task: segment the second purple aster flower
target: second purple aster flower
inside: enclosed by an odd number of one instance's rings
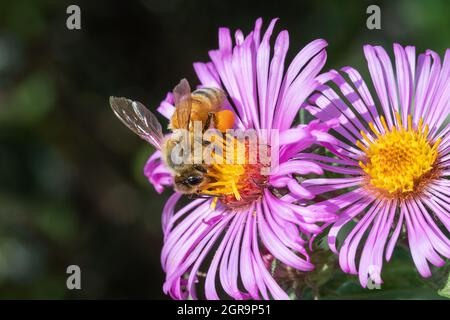
[[[339,71],[333,70],[320,76],[322,85],[309,101],[308,110],[320,120],[325,121],[337,117],[341,125],[334,129],[334,134],[339,140],[338,146],[333,151],[338,155],[338,159],[328,156],[310,155],[324,170],[335,173],[335,177],[327,179],[312,179],[304,183],[309,192],[329,198],[314,205],[317,208],[339,208],[340,217],[333,225],[328,235],[330,249],[339,255],[340,267],[346,272],[359,275],[360,283],[365,287],[370,279],[378,284],[382,284],[381,273],[384,260],[390,260],[399,237],[407,240],[412,258],[420,274],[424,277],[432,276],[429,264],[443,267],[446,258],[450,258],[450,179],[450,126],[448,119],[450,108],[450,52],[448,48],[442,63],[438,54],[430,50],[416,57],[415,47],[404,47],[394,44],[395,69],[386,51],[380,46],[365,46],[364,50],[370,74],[377,95],[374,101],[365,82],[357,70],[351,67],[344,67]],[[341,191],[337,197],[335,191]],[[337,238],[343,238],[339,244]],[[350,227],[350,232],[343,232]]]

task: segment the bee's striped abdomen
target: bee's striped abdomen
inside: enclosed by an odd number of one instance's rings
[[[223,90],[217,88],[213,88],[205,87],[206,88],[202,88],[195,90],[192,94],[192,99],[205,104],[209,104],[218,108],[221,106],[225,97]]]

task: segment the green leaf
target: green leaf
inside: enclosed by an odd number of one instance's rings
[[[448,278],[446,283],[442,289],[438,291],[438,294],[446,298],[449,298],[450,300],[450,274],[449,272]]]

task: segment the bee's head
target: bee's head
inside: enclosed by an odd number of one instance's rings
[[[205,175],[207,171],[205,168],[199,165],[189,165],[184,167],[177,170],[177,174],[175,175],[174,180],[175,190],[182,193],[188,194],[197,193],[198,191],[207,179]]]

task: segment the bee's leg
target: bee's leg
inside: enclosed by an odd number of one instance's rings
[[[208,128],[209,130],[210,124],[211,126],[211,121],[215,121],[214,113],[212,112],[208,112],[208,116],[205,123],[203,130],[204,133]]]
[[[203,133],[210,128],[211,124],[211,121],[215,121],[215,117],[213,112],[208,112],[208,116],[204,125],[203,129]],[[209,141],[203,140],[202,142],[203,146],[207,146],[211,143]]]
[[[266,183],[262,183],[258,182],[253,178],[255,177],[251,177],[252,182],[255,186],[259,187],[263,187],[267,184]]]

